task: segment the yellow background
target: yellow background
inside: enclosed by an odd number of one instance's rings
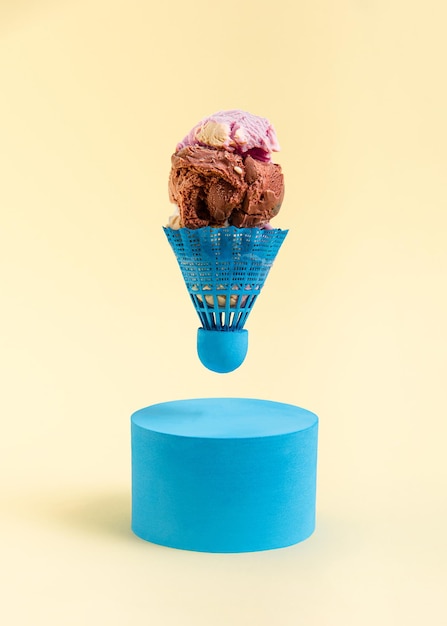
[[[1,371],[0,504],[3,623],[10,625],[142,624],[192,626],[296,626],[442,625],[446,623],[446,421],[447,121],[445,6],[443,1],[356,0],[147,2],[142,0],[2,0],[0,4],[0,139]],[[295,403],[320,415],[318,526],[312,539],[286,550],[244,555],[207,555],[170,550],[140,541],[129,530],[130,476],[129,415],[142,406],[170,399],[220,395],[257,397]],[[291,230],[248,323],[251,346],[245,364],[233,374],[218,376],[203,369],[195,354],[197,320],[161,228],[171,211],[166,192],[171,155],[177,141],[203,116],[225,108],[243,108],[273,121],[283,149],[277,157],[286,175],[286,198],[274,225]]]

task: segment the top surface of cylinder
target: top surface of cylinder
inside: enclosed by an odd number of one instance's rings
[[[305,430],[315,425],[319,420],[314,413],[294,405],[264,400],[244,398],[209,398],[200,399],[179,400],[152,405],[137,411],[132,415],[132,423],[144,429],[165,434],[187,437],[218,438],[247,438],[283,435]]]

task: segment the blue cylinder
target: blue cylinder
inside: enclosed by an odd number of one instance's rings
[[[293,405],[269,401],[244,398],[213,398],[175,401],[153,405],[135,412],[131,418],[132,460],[132,529],[137,536],[154,543],[175,548],[208,552],[249,552],[290,546],[309,537],[315,529],[316,477],[318,418],[315,414]]]

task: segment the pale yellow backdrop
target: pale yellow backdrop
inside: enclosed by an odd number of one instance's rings
[[[0,0],[0,146],[1,364],[0,508],[2,623],[9,625],[52,625],[307,626],[445,625],[447,621],[446,463],[447,169],[446,10],[444,1],[354,0],[153,2],[140,0]],[[207,555],[170,550],[139,541],[129,530],[130,476],[129,413],[161,400],[218,395],[257,397],[299,404],[321,417],[317,531],[311,539],[290,549],[247,555]],[[251,340],[249,356],[240,370],[222,377],[202,369],[194,351],[197,320],[161,228],[171,210],[167,196],[167,178],[174,145],[201,117],[224,108],[241,108],[269,118],[275,125],[283,151],[278,155],[286,176],[286,198],[275,225],[291,230],[248,324]]]

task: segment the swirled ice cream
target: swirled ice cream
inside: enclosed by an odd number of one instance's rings
[[[284,182],[281,166],[271,161],[272,152],[279,151],[279,146],[274,129],[268,120],[240,110],[221,111],[199,122],[177,146],[176,151],[172,156],[169,183],[169,198],[176,208],[168,223],[171,228],[185,228],[195,229],[207,226],[222,227],[231,225],[241,228],[270,228],[270,220],[278,214],[284,195]]]

